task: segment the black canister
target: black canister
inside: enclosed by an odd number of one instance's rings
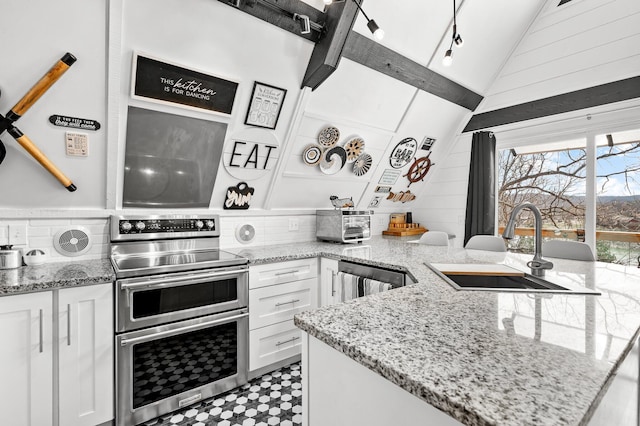
[[[412,213],[410,212],[406,212],[405,217],[405,222],[409,224],[412,223]]]

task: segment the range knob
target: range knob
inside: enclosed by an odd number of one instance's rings
[[[198,230],[203,228],[204,224],[203,221],[199,220],[198,219],[195,223],[195,226]]]
[[[126,221],[124,222],[122,222],[120,226],[122,231],[127,232],[128,232],[132,229],[132,225],[130,222]]]
[[[213,220],[207,220],[206,223],[207,228],[210,230],[214,228],[214,224],[215,225]]]
[[[140,221],[135,224],[135,228],[139,231],[143,231],[144,230],[146,226],[144,222]]]

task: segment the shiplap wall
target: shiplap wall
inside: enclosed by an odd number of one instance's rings
[[[424,189],[420,194],[420,207],[413,210],[414,221],[424,224],[429,230],[445,232],[456,235],[451,244],[458,247],[462,246],[464,238],[464,224],[466,212],[466,203],[472,134],[463,134],[456,139],[451,148],[446,159],[440,166],[434,168],[433,174]]]
[[[549,0],[544,8],[494,82],[477,112],[482,112],[589,87],[638,75],[640,71],[640,0],[575,0],[559,7],[557,0]]]

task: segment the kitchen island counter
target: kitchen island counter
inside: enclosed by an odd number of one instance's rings
[[[601,291],[599,296],[471,291],[457,291],[424,265],[424,261],[443,263],[501,263],[524,271],[532,255],[504,254],[410,244],[395,238],[374,236],[367,244],[350,246],[322,243],[294,244],[242,250],[241,254],[249,258],[252,264],[316,256],[346,259],[409,271],[418,283],[399,289],[298,314],[295,318],[296,325],[313,337],[463,424],[472,425],[578,425],[587,424],[621,363],[628,355],[637,339],[640,325],[640,275],[637,267],[554,259],[554,269],[547,272],[547,280],[561,284],[568,281]]]

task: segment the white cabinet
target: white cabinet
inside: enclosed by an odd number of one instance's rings
[[[2,413],[2,423],[14,426],[47,426],[51,425],[78,426],[92,426],[113,420],[113,286],[109,284],[72,288],[28,294],[0,297],[0,336],[2,344],[0,351],[0,409]]]
[[[114,418],[113,359],[113,284],[104,285],[79,287],[60,290],[58,304],[59,389],[59,425],[91,426],[103,423]]]
[[[249,270],[249,370],[254,371],[268,367],[286,359],[300,354],[301,331],[293,323],[293,316],[298,312],[318,308],[318,262],[315,258],[252,266]]]
[[[0,297],[0,411],[2,418],[1,424],[16,426],[47,426],[53,424],[53,335],[52,319],[53,305],[51,292],[44,292]]]
[[[336,291],[338,267],[338,261],[336,260],[322,257],[320,260],[320,306],[332,305],[339,302],[336,297],[337,293]]]

